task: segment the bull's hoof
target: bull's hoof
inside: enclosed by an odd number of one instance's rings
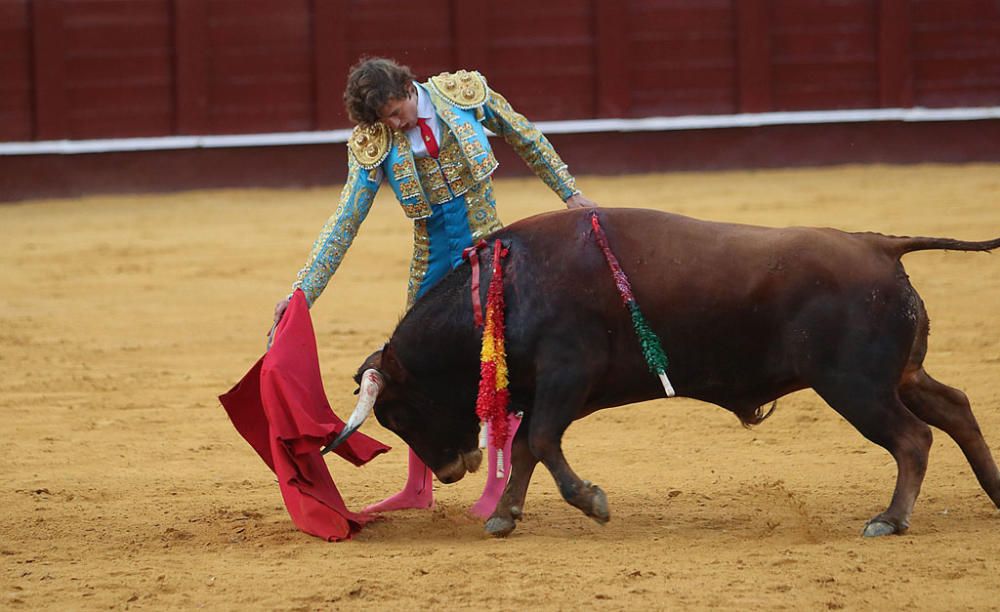
[[[894,525],[887,521],[880,519],[873,519],[867,523],[863,531],[863,537],[877,537],[901,533],[901,531]]]
[[[492,517],[485,523],[485,531],[490,535],[500,538],[508,536],[516,527],[514,520],[501,517]]]
[[[521,507],[517,505],[510,506],[510,512],[512,516],[515,520],[521,520],[523,517],[523,511]]]
[[[594,520],[600,524],[606,524],[610,519],[610,513],[606,495],[601,488],[595,485],[591,485],[591,491],[593,495],[591,505],[591,512],[587,514]]]

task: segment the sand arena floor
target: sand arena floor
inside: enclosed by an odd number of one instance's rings
[[[613,521],[601,528],[562,501],[545,469],[536,470],[523,521],[509,540],[491,540],[465,511],[481,492],[482,472],[451,486],[436,485],[436,509],[393,514],[346,543],[329,544],[296,531],[284,510],[273,476],[232,427],[216,400],[261,354],[274,300],[285,294],[321,224],[336,205],[337,188],[303,191],[240,190],[34,202],[0,207],[0,608],[11,610],[141,608],[277,609],[700,609],[708,607],[786,609],[997,609],[1000,605],[1000,520],[953,441],[937,431],[929,471],[907,535],[868,541],[858,537],[866,520],[887,505],[895,477],[893,461],[807,391],[784,398],[770,421],[749,432],[722,409],[688,400],[663,400],[599,413],[570,427],[565,443],[568,458],[580,475],[602,485],[609,497]],[[581,179],[582,189],[603,205],[659,208],[711,219],[771,225],[824,225],[847,229],[984,239],[1000,235],[1000,165],[841,168]],[[1000,452],[1000,258],[983,254],[924,252],[905,257],[908,271],[934,322],[927,371],[968,393],[991,448]],[[341,271],[313,311],[327,390],[334,408],[344,417],[353,405],[351,376],[361,359],[388,337],[404,306],[410,227],[387,193],[382,193]],[[399,440],[371,420],[363,430],[397,447],[362,470],[331,457],[331,470],[349,505],[356,509],[399,489],[407,456]],[[498,181],[502,217],[508,222],[560,205],[536,179]]]

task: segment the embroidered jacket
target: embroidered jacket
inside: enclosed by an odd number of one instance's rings
[[[504,138],[541,179],[564,200],[576,193],[575,180],[546,137],[524,116],[516,112],[500,94],[489,89],[485,79],[476,71],[438,74],[423,85],[433,104],[442,126],[438,158],[414,158],[407,134],[380,124],[357,126],[348,141],[348,174],[337,209],[325,224],[293,286],[303,290],[310,305],[318,298],[339,266],[366,216],[384,177],[394,192],[406,215],[414,221],[414,254],[410,272],[408,305],[412,305],[427,269],[429,242],[425,221],[432,215],[436,206],[464,197],[473,242],[503,226],[496,215],[491,176],[498,165],[483,127]]]

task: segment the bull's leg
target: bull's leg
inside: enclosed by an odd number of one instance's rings
[[[1000,472],[973,414],[967,397],[963,392],[936,381],[922,369],[904,376],[899,388],[900,397],[909,410],[925,422],[944,431],[955,440],[965,455],[982,487],[996,506],[1000,508]]]
[[[521,519],[523,512],[524,502],[530,480],[538,460],[532,453],[528,442],[530,425],[527,415],[514,439],[511,452],[511,473],[505,489],[493,513],[487,521],[485,525],[486,532],[497,537],[503,537],[510,534],[514,530],[516,521]]]
[[[565,431],[583,406],[588,389],[584,376],[567,375],[565,366],[562,372],[540,379],[546,381],[536,389],[534,412],[529,434],[529,442],[532,453],[545,465],[552,475],[563,498],[568,502],[599,523],[606,523],[610,517],[606,496],[599,487],[579,478],[567,463],[561,447],[561,440]]]
[[[929,427],[909,411],[892,388],[879,388],[862,376],[853,377],[841,376],[814,387],[821,396],[868,439],[889,451],[897,463],[897,482],[889,507],[868,522],[863,532],[866,537],[878,536],[904,532],[909,527],[909,519],[925,474],[932,435]]]

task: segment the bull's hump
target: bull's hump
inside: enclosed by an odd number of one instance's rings
[[[589,228],[591,214],[596,211],[603,224],[625,224],[636,227],[651,223],[658,225],[668,224],[672,222],[707,224],[712,225],[726,225],[696,219],[679,214],[656,210],[635,208],[600,207],[595,209],[564,209],[542,213],[514,222],[506,228],[512,232],[551,231],[557,227],[564,227],[583,222]]]
[[[835,261],[853,261],[860,258],[864,264],[874,252],[882,253],[882,243],[873,236],[854,234],[830,228],[798,227],[778,228],[702,220],[675,213],[647,209],[602,207],[596,210],[614,252],[623,261],[661,257],[680,265],[697,260],[700,264],[728,268],[738,261],[741,269],[772,269],[774,258],[807,261],[822,267]],[[529,258],[550,261],[575,259],[587,251],[583,244],[593,242],[590,218],[595,209],[574,209],[548,212],[518,221],[497,233],[495,237],[513,240],[515,250],[530,251]]]

